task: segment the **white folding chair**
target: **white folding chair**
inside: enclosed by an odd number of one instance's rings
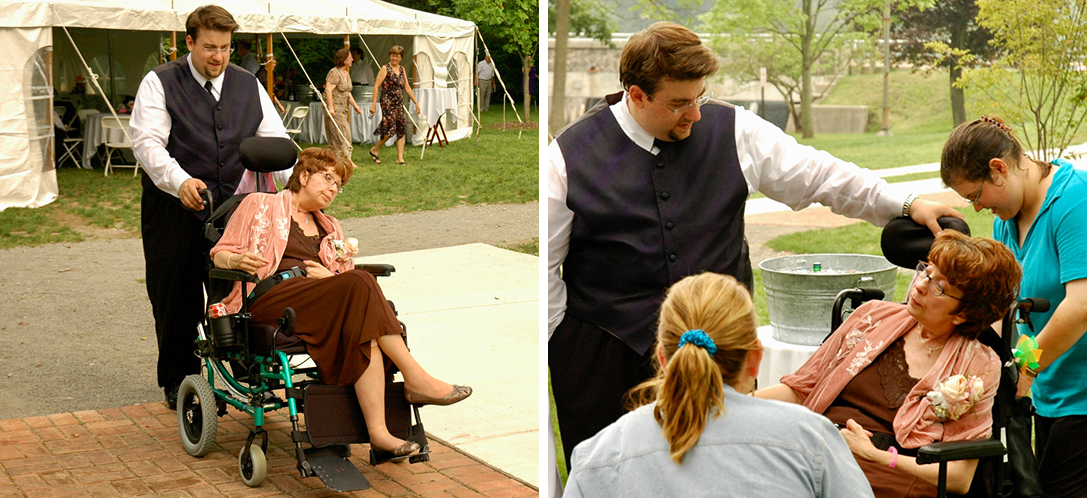
[[[285,125],[286,131],[293,141],[300,132],[301,134],[303,122],[308,115],[309,107],[299,104],[299,106],[292,111]]]
[[[290,118],[291,113],[294,108],[296,104],[291,102],[281,104],[285,107],[281,118],[285,126]]]
[[[108,141],[105,143],[106,153],[105,176],[109,175],[112,168],[117,167],[134,168],[134,176],[138,175],[139,165],[138,159],[133,165],[123,164],[114,165],[112,162],[113,153],[132,149],[132,142],[129,140],[130,132],[121,137],[120,141]],[[129,117],[115,117],[109,116],[103,118],[102,125],[104,132],[108,134],[110,130],[128,130],[129,126]],[[121,157],[123,160],[123,153]]]
[[[60,143],[64,151],[56,161],[56,167],[61,167],[65,161],[71,160],[75,167],[79,167],[82,156],[83,137],[68,137],[66,132],[70,132],[74,123],[78,116],[74,116],[70,123],[62,123],[65,127],[65,136]],[[62,106],[55,106],[54,109],[58,116],[62,116],[66,109]]]

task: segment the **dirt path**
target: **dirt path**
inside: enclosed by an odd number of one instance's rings
[[[94,238],[85,242],[0,250],[0,368],[0,419],[44,415],[61,412],[113,408],[158,400],[163,397],[154,377],[157,350],[150,307],[143,282],[144,264],[141,240],[119,231],[95,230],[91,234]],[[539,206],[537,202],[515,205],[462,206],[446,210],[343,220],[344,232],[359,238],[361,255],[386,254],[480,242],[501,246],[526,243],[539,236]]]

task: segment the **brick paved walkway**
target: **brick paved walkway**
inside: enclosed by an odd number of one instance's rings
[[[318,477],[300,479],[290,438],[290,423],[285,410],[267,414],[265,428],[269,433],[268,478],[260,488],[248,488],[238,474],[237,456],[252,426],[252,418],[232,409],[220,421],[216,448],[203,458],[190,457],[181,446],[175,413],[160,402],[114,409],[85,411],[19,419],[0,420],[0,497],[30,497],[79,496],[102,497],[160,496],[181,497],[216,497],[285,496],[302,497],[341,496],[326,489]],[[354,445],[352,460],[371,484],[372,488],[344,496],[381,497],[392,496],[455,497],[538,497],[538,490],[436,440],[430,438],[431,460],[423,464],[389,463],[369,467],[367,445]]]

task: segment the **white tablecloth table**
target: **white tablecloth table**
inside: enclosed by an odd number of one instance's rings
[[[772,326],[766,325],[757,329],[757,334],[763,346],[763,357],[761,362],[757,379],[759,388],[768,387],[779,383],[781,377],[792,373],[809,359],[819,347],[785,343],[772,338]]]
[[[358,104],[364,111],[360,115],[350,108],[350,123],[352,142],[371,144],[375,143],[377,138],[373,134],[381,120],[381,111],[378,105],[374,116],[369,115],[369,105]],[[310,110],[302,125],[302,130],[298,137],[299,142],[314,143],[328,143],[325,134],[325,112],[324,105],[319,101],[314,101],[308,105]]]
[[[457,100],[456,88],[418,88],[413,91],[423,111],[423,115],[428,126],[434,126],[443,115],[449,111],[453,111],[451,115],[451,121],[456,122]],[[416,114],[414,103],[409,103],[409,107],[414,117]]]
[[[88,169],[92,168],[91,159],[97,152],[98,146],[107,142],[122,142],[126,140],[123,131],[118,129],[111,129],[107,130],[102,127],[102,122],[103,118],[113,116],[109,113],[97,113],[89,115],[84,125],[84,148],[82,162],[82,167]],[[118,116],[123,118],[130,116],[127,114],[119,114]]]

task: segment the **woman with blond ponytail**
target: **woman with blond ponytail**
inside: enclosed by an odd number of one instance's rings
[[[635,409],[575,448],[564,496],[664,496],[871,497],[871,488],[839,433],[827,419],[794,405],[747,396],[753,389],[763,351],[756,334],[757,321],[749,292],[731,276],[705,273],[680,280],[670,289],[662,307],[658,326],[656,354],[659,365],[657,376],[632,390],[629,396]]]

